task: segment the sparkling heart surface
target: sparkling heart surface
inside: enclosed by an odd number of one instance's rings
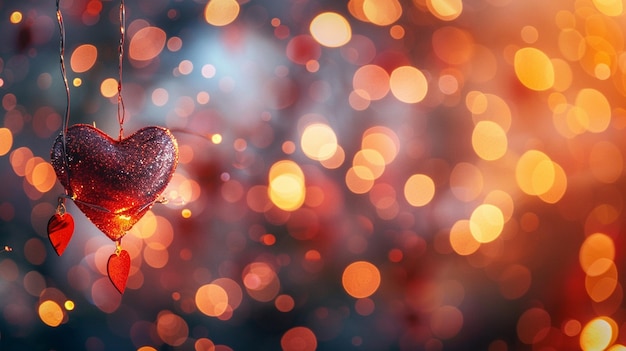
[[[150,209],[169,183],[178,163],[178,147],[175,139],[168,129],[153,126],[144,128],[121,140],[114,140],[97,128],[83,124],[68,127],[64,144],[62,134],[57,137],[51,151],[51,163],[59,180],[80,210],[103,232],[112,240],[116,241],[122,238],[143,215]]]

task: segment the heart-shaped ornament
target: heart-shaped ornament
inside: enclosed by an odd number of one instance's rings
[[[97,128],[84,124],[77,124],[68,128],[64,139],[62,133],[57,137],[51,151],[51,163],[59,180],[80,210],[103,232],[113,241],[119,241],[145,213],[150,209],[169,183],[178,163],[178,145],[170,131],[164,128],[152,126],[141,129],[128,137],[120,140],[114,140]]]
[[[111,255],[108,260],[107,265],[107,271],[109,278],[117,290],[123,295],[129,275],[131,263],[130,256],[126,250],[119,250],[119,251]]]
[[[62,255],[72,237],[74,229],[74,221],[72,216],[68,213],[61,214],[57,213],[50,218],[47,227],[48,237],[54,249],[58,256]]]

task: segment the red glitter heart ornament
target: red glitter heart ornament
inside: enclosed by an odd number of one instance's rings
[[[73,218],[69,213],[59,214],[58,213],[53,216],[50,219],[47,226],[48,237],[54,249],[58,256],[62,255],[72,237],[74,229],[74,222]]]
[[[65,142],[62,133],[57,137],[51,151],[51,163],[59,180],[80,210],[103,232],[112,240],[119,241],[146,212],[150,209],[169,183],[178,163],[178,147],[175,139],[169,130],[154,126],[144,128],[121,140],[114,140],[97,128],[84,124],[77,124],[68,128],[65,134]]]
[[[130,257],[127,251],[123,250],[119,250],[119,251],[111,255],[108,260],[107,265],[107,271],[109,278],[117,290],[122,294],[124,292],[128,278],[130,270],[131,262]]]

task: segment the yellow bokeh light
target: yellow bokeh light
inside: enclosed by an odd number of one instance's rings
[[[323,123],[314,123],[307,126],[302,133],[301,142],[301,147],[306,156],[314,160],[323,161],[330,159],[334,155],[337,150],[337,136],[331,127]]]
[[[382,126],[375,126],[366,130],[363,134],[361,145],[361,149],[365,150],[366,149],[376,150],[383,158],[386,165],[390,164],[396,157],[400,149],[400,142],[396,133],[389,128]]]
[[[216,134],[218,133],[211,135],[211,141],[215,144],[220,144],[222,142],[223,138],[221,134]]]
[[[68,300],[64,302],[64,306],[67,311],[71,311],[74,310],[75,306],[75,304],[72,300]]]
[[[363,194],[369,191],[373,187],[374,183],[374,177],[369,169],[369,168],[362,166],[350,167],[346,173],[345,180],[347,186],[349,190],[356,194]]]
[[[381,281],[380,273],[377,267],[371,263],[366,261],[356,261],[346,267],[342,275],[342,284],[346,292],[351,296],[357,298],[365,298],[370,296],[376,292],[380,285]]]
[[[414,174],[407,179],[404,186],[404,195],[408,203],[413,206],[418,207],[427,205],[433,199],[435,192],[435,185],[432,179],[426,175],[422,174]]]
[[[406,103],[416,103],[422,101],[426,95],[428,90],[428,83],[424,74],[416,68],[411,66],[402,66],[393,70],[390,76],[389,82],[391,93],[399,100]]]
[[[603,272],[603,273],[596,275],[587,274],[585,278],[585,286],[587,293],[592,301],[597,302],[601,302],[609,299],[616,289],[618,285],[618,273],[617,268],[614,262],[607,259],[599,259],[593,263],[589,269],[589,271],[598,271],[595,266],[600,266],[603,268],[606,266],[610,267]]]
[[[515,208],[513,199],[510,194],[504,191],[500,190],[494,190],[488,193],[483,202],[483,203],[490,204],[497,206],[501,211],[504,218],[504,222],[506,222],[512,217]]]
[[[39,316],[43,323],[47,325],[52,327],[56,327],[60,325],[64,319],[64,315],[63,311],[59,305],[55,301],[47,300],[42,302],[39,306],[38,311]]]
[[[537,195],[540,199],[547,203],[553,204],[557,202],[562,198],[565,193],[567,189],[568,182],[566,173],[560,165],[554,162],[552,164],[554,175],[553,182],[550,188],[545,192]]]
[[[77,47],[74,51],[71,56],[70,62],[70,66],[74,72],[79,73],[85,72],[92,68],[96,61],[98,56],[97,48],[93,45],[89,44],[84,44]]]
[[[575,100],[575,106],[581,109],[580,113],[584,113],[584,126],[589,132],[598,133],[605,131],[609,125],[611,120],[611,107],[607,98],[600,91],[590,88],[584,88],[579,91]]]
[[[537,150],[529,150],[522,155],[517,162],[516,171],[516,176],[517,184],[523,192],[529,195],[540,195],[549,191],[553,185],[555,180],[555,169],[554,164],[546,154]]]
[[[116,79],[112,78],[107,78],[102,81],[102,82],[100,86],[100,91],[103,96],[107,98],[113,97],[113,96],[117,95],[118,91],[118,82]]]
[[[229,24],[233,22],[237,17],[240,11],[240,7],[237,1],[233,0],[209,0],[205,8],[204,13],[204,17],[207,23],[216,26],[224,26]]]
[[[383,173],[385,169],[385,159],[376,149],[362,149],[356,153],[353,159],[353,169],[360,178],[368,180],[374,180],[379,178]]]
[[[622,15],[623,11],[623,0],[592,0],[594,5],[599,11],[605,15],[614,17]]]
[[[475,153],[482,159],[490,161],[496,160],[504,156],[508,148],[508,141],[506,133],[497,123],[490,121],[480,121],[475,125],[472,135],[472,145]]]
[[[381,26],[391,25],[401,17],[402,13],[402,7],[398,0],[364,0],[362,8],[364,16],[372,23]]]
[[[23,18],[23,17],[22,13],[18,11],[15,11],[11,13],[10,18],[10,22],[13,24],[17,24],[21,22]]]
[[[82,84],[82,79],[77,77],[72,80],[72,84],[76,87],[80,87]]]
[[[601,351],[606,349],[610,344],[614,342],[617,337],[617,325],[610,317],[599,317],[592,320],[585,325],[580,334],[580,345],[583,351]]]
[[[316,16],[311,22],[309,30],[314,39],[322,45],[333,48],[339,47],[344,45],[350,41],[352,34],[351,27],[348,21],[340,14],[333,12],[325,12]]]
[[[470,222],[467,220],[460,220],[455,222],[450,230],[449,237],[450,244],[453,250],[458,254],[464,256],[470,255],[477,251],[480,247],[481,243],[476,240],[473,235],[470,229]]]
[[[286,211],[293,211],[299,208],[304,202],[306,192],[304,175],[301,169],[295,162],[288,160],[281,160],[272,165],[269,174],[269,178],[268,195],[270,200],[279,208]]]
[[[496,240],[501,233],[504,225],[504,218],[500,209],[494,205],[488,204],[481,204],[472,213],[469,220],[471,235],[480,243],[486,243]]]
[[[514,66],[515,72],[520,82],[529,89],[537,91],[543,91],[551,88],[554,84],[555,77],[554,72],[554,68],[551,61],[547,55],[539,49],[532,47],[527,47],[519,50],[515,53],[514,60]]]
[[[601,275],[609,269],[615,257],[616,249],[612,238],[605,234],[601,233],[594,233],[586,238],[581,247],[579,253],[579,260],[581,267],[586,274],[596,276]]]
[[[436,17],[441,20],[446,21],[451,21],[457,18],[462,12],[463,8],[463,4],[462,0],[426,0],[426,4],[430,12]]]
[[[10,151],[13,144],[13,135],[10,129],[6,128],[0,128],[0,156],[4,156],[5,155]]]

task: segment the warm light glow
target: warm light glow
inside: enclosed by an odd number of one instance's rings
[[[96,61],[98,56],[97,48],[93,45],[89,44],[84,44],[77,47],[73,52],[71,56],[70,62],[70,66],[74,72],[79,73],[85,72],[92,68]]]
[[[330,159],[334,155],[337,150],[337,138],[335,133],[331,127],[323,123],[314,123],[307,126],[303,131],[300,144],[303,151],[309,158],[319,161],[324,161]]]
[[[601,133],[607,129],[611,120],[611,107],[607,99],[600,91],[590,88],[584,88],[579,91],[576,97],[574,105],[581,110],[579,112],[578,120],[582,127],[591,132],[596,133]]]
[[[472,145],[475,153],[482,159],[490,161],[496,160],[502,157],[506,153],[508,146],[508,140],[505,132],[497,123],[490,121],[480,121],[475,125],[472,135]]]
[[[552,87],[555,79],[554,74],[554,68],[549,58],[545,53],[538,49],[533,47],[527,47],[519,50],[515,53],[514,64],[515,73],[522,84],[531,90],[542,91],[546,90]]]
[[[270,169],[269,174],[269,183],[268,192],[270,200],[278,207],[286,211],[293,211],[299,208],[304,202],[306,192],[304,175],[301,169],[295,162],[288,160],[277,161]]]
[[[612,17],[620,16],[623,12],[623,2],[620,0],[593,0],[593,4],[599,11],[608,16],[614,16]]]
[[[315,335],[312,330],[306,327],[293,327],[284,333],[281,339],[281,345],[282,351],[315,351],[317,348],[317,339]]]
[[[237,17],[240,11],[240,7],[237,1],[233,0],[209,0],[205,8],[204,13],[204,17],[207,23],[216,26],[225,26],[233,22]]]
[[[10,22],[13,24],[17,24],[21,22],[23,18],[23,17],[22,13],[18,11],[15,11],[11,13],[10,18]]]
[[[375,293],[379,287],[381,282],[381,278],[380,273],[377,267],[371,263],[366,261],[356,261],[347,266],[344,270],[342,277],[342,283],[344,288],[349,295],[356,298],[363,298],[368,297]]]
[[[477,251],[481,244],[474,237],[470,229],[470,222],[467,220],[459,220],[454,224],[450,230],[449,238],[450,244],[453,250],[458,254],[464,256],[470,255]]]
[[[4,156],[5,155],[10,151],[13,144],[13,135],[9,129],[7,128],[0,128],[0,156]]]
[[[599,317],[592,320],[585,325],[580,334],[580,346],[583,351],[600,351],[604,350],[616,340],[618,331],[616,323],[611,319],[607,317]]]
[[[470,219],[470,229],[471,233],[478,243],[487,243],[493,241],[498,238],[502,231],[504,223],[504,219],[501,210],[496,206],[489,204],[481,204],[472,213]]]
[[[228,295],[224,289],[220,286],[215,284],[206,284],[197,289],[195,296],[195,302],[198,309],[204,314],[211,317],[218,317],[224,313],[229,305],[228,302]]]
[[[262,262],[253,262],[244,268],[242,275],[242,280],[248,294],[252,298],[257,301],[266,302],[272,301],[277,296],[280,289],[280,283],[274,269],[266,263]]]
[[[110,98],[117,95],[118,93],[118,83],[117,79],[111,78],[107,78],[102,81],[102,82],[100,86],[100,91],[103,96],[107,98]]]
[[[463,4],[462,0],[426,0],[426,4],[430,12],[436,17],[441,20],[447,21],[451,21],[457,18],[461,13],[463,9]]]
[[[131,59],[139,61],[148,61],[153,59],[161,53],[166,43],[166,33],[161,29],[157,27],[148,26],[139,30],[132,37],[129,46],[128,52]]]
[[[356,153],[353,159],[353,169],[357,176],[365,180],[374,180],[379,178],[383,173],[385,169],[385,159],[377,150],[371,149],[362,149]]]
[[[606,272],[612,264],[615,257],[616,249],[612,238],[605,234],[601,233],[594,233],[586,238],[580,247],[579,256],[580,266],[587,275],[597,276]]]
[[[396,133],[389,128],[382,126],[375,126],[366,130],[363,134],[361,145],[361,149],[369,149],[377,151],[383,158],[385,165],[390,164],[396,157],[400,149],[400,142]]]
[[[414,174],[407,179],[404,186],[404,195],[408,203],[416,207],[424,206],[431,202],[435,194],[435,185],[432,179],[426,175],[422,174]]]
[[[423,100],[427,93],[428,89],[428,83],[424,74],[416,68],[411,66],[403,66],[394,69],[390,76],[389,82],[391,91],[396,98],[401,101],[407,103],[417,103]]]
[[[371,100],[379,100],[386,96],[390,89],[389,82],[389,75],[382,67],[375,65],[365,65],[358,68],[354,74],[353,79],[353,87],[355,92],[364,99]]]
[[[67,300],[66,302],[65,300],[64,306],[67,311],[71,311],[74,310],[75,306],[75,303],[71,300]]]
[[[171,346],[179,346],[186,342],[189,335],[189,328],[186,321],[181,317],[169,311],[164,311],[158,314],[156,325],[156,332],[163,342]]]
[[[61,308],[55,301],[47,300],[42,302],[39,306],[38,311],[39,316],[43,323],[49,326],[53,327],[57,327],[62,323],[64,316],[63,310]]]
[[[542,152],[537,150],[529,150],[522,155],[518,160],[515,173],[518,186],[525,193],[529,195],[541,195],[546,193],[552,188],[555,182],[555,169],[554,164],[548,156]]]
[[[351,27],[348,21],[340,14],[333,12],[325,12],[316,16],[311,22],[310,27],[310,31],[313,38],[322,45],[333,48],[339,47],[344,45],[350,41],[352,33],[351,32]]]
[[[397,21],[402,16],[402,7],[398,0],[364,0],[362,5],[363,13],[371,23],[381,26],[385,26],[390,25]]]

